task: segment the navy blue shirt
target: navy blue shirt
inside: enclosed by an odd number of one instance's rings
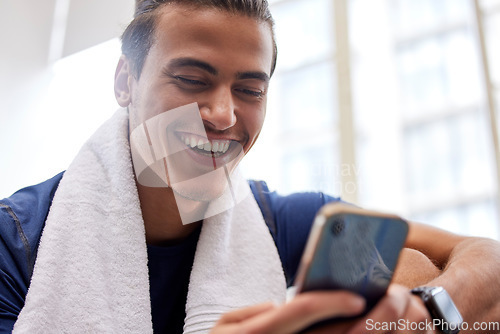
[[[152,309],[152,316],[154,333],[182,333],[185,315],[185,307],[191,268],[194,258],[197,243],[201,229],[201,224],[190,236],[181,243],[174,246],[165,247],[148,245],[148,263],[150,282],[150,294]]]
[[[0,201],[0,333],[10,333],[24,304],[31,277],[42,230],[55,192],[63,173],[38,185],[21,189],[10,197]],[[200,227],[181,243],[174,246],[164,247],[148,246],[148,261],[153,327],[155,333],[182,333],[189,278],[200,231]],[[276,244],[289,285],[292,282],[315,215],[321,206],[328,202],[340,200],[320,193],[304,193],[282,196],[274,192],[269,192],[264,182],[250,182],[250,185]]]

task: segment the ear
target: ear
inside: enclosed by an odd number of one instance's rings
[[[131,67],[127,58],[123,54],[120,58],[116,69],[114,85],[115,97],[119,105],[123,107],[127,107],[131,101],[131,80],[133,80],[133,75]]]

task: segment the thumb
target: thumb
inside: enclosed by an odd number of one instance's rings
[[[246,324],[250,332],[263,333],[294,333],[306,328],[315,323],[330,318],[337,317],[358,315],[364,310],[365,304],[364,298],[349,292],[343,291],[322,291],[320,292],[310,292],[302,293],[298,295],[288,303],[276,308],[270,312],[267,312],[249,319]]]

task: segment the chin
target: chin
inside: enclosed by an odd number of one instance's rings
[[[176,195],[188,200],[198,202],[210,202],[222,196],[228,187],[228,181],[225,174],[221,169],[213,172],[196,178],[171,185],[172,189]]]

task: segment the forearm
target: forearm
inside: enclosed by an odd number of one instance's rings
[[[427,285],[443,286],[450,293],[466,322],[470,324],[477,321],[500,321],[500,243],[494,240],[479,238],[467,238],[456,245],[451,252],[448,260],[441,274],[436,278],[430,281]]]
[[[467,237],[458,235],[427,225],[415,223],[410,223],[410,232],[405,246],[419,251],[429,258],[439,271],[437,276],[432,279],[432,270],[428,265],[424,267],[429,275],[429,282],[420,285],[439,286],[444,286],[452,297],[463,316],[465,321],[469,323],[479,321],[500,321],[500,242],[491,239]]]

